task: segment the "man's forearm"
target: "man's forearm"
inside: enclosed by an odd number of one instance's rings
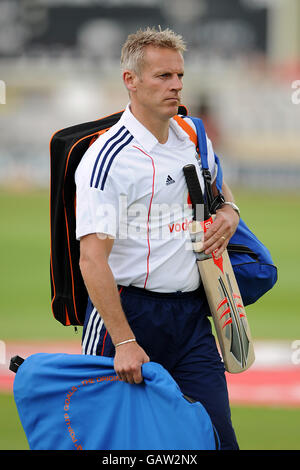
[[[101,240],[93,233],[82,238],[80,242],[80,268],[88,293],[93,304],[101,316],[107,330],[116,349],[114,360],[114,367],[116,372],[120,379],[132,383],[139,383],[143,380],[141,368],[142,364],[149,361],[150,359],[141,346],[136,342],[127,343],[126,340],[135,338],[132,330],[123,311],[117,286],[112,272],[108,263],[108,259],[113,245],[113,241],[109,239]]]
[[[227,184],[225,183],[223,183],[222,190],[223,195],[226,201],[233,202],[234,202],[234,197],[231,190]]]
[[[234,202],[234,197],[232,192],[228,185],[224,182],[223,181],[222,188],[222,193],[226,201],[230,202]],[[214,196],[217,196],[218,192],[216,185],[216,181],[214,181],[212,185],[212,189]]]
[[[221,208],[216,211],[216,216],[214,222],[206,232],[204,238],[204,250],[206,254],[215,253],[215,256],[221,256],[227,245],[231,237],[235,231],[239,221],[239,216],[232,207],[224,204]],[[223,182],[222,189],[222,193],[226,201],[230,202],[234,202],[234,197],[228,185]],[[215,182],[212,187],[215,196],[217,193]]]
[[[101,315],[106,328],[110,335],[114,345],[120,342],[135,337],[130,327],[123,311],[117,286],[113,275],[108,263],[104,262],[100,264],[96,259],[92,260],[90,259],[81,261],[80,265],[83,278],[89,295],[94,306]]]

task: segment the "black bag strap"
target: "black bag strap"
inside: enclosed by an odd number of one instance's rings
[[[196,130],[198,144],[197,149],[201,163],[202,169],[202,175],[204,180],[205,194],[205,198],[209,208],[210,214],[215,214],[217,209],[226,201],[221,191],[223,177],[222,170],[218,157],[214,155],[215,159],[218,169],[216,184],[218,192],[217,196],[213,196],[211,173],[209,169],[208,162],[208,154],[206,138],[206,134],[203,122],[200,118],[190,117],[195,126]]]

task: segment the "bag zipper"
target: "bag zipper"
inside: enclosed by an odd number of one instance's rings
[[[257,262],[259,258],[257,254],[249,248],[247,246],[240,244],[236,244],[230,243],[227,245],[227,249],[228,253],[238,253],[247,254],[253,258],[254,258]]]

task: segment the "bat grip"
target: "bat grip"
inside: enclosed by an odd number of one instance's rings
[[[198,177],[195,165],[190,164],[183,167],[183,169],[188,189],[190,198],[193,206],[194,212],[194,216],[195,220],[206,220],[210,218],[210,213],[207,205],[204,200],[202,191]]]

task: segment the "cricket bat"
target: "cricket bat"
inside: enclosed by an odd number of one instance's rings
[[[197,257],[197,264],[210,309],[226,371],[232,373],[239,373],[246,370],[253,364],[255,357],[253,343],[245,309],[227,250],[226,249],[220,257],[216,258],[213,253],[207,256],[203,251],[202,242],[205,232],[212,223],[214,217],[209,212],[208,206],[204,202],[202,191],[195,166],[190,164],[183,168],[184,173],[194,214],[193,220],[190,230],[193,247]]]

